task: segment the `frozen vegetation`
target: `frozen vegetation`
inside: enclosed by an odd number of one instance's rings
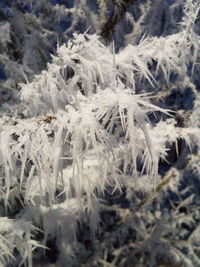
[[[3,0],[0,4],[0,104],[0,266],[53,266],[64,267],[78,266],[155,267],[200,267],[200,94],[199,63],[200,57],[199,16],[200,0],[172,1],[151,0],[141,1],[111,1],[101,0],[93,1],[79,0],[69,1]]]

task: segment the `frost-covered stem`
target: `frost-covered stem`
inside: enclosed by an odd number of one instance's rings
[[[137,211],[141,209],[143,207],[148,203],[152,201],[163,189],[163,188],[168,186],[172,180],[176,178],[177,176],[177,174],[175,170],[170,170],[165,177],[164,176],[162,180],[158,185],[157,184],[155,188],[153,188],[146,198],[140,202],[140,204],[138,206]]]

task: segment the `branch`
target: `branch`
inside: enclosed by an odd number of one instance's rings
[[[125,16],[127,10],[130,4],[134,1],[128,0],[119,1],[113,0],[114,5],[114,9],[112,13],[105,24],[103,26],[101,30],[100,35],[105,41],[109,41],[111,39],[112,35],[114,32],[115,26],[121,21],[122,21]]]

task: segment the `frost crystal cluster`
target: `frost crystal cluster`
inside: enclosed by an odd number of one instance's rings
[[[136,267],[177,266],[200,266],[200,185],[199,148],[200,144],[199,115],[200,102],[199,91],[199,56],[200,39],[196,25],[199,15],[200,1],[186,0],[183,10],[183,16],[177,32],[166,36],[144,36],[135,44],[130,44],[116,52],[114,43],[108,46],[102,40],[103,34],[74,33],[72,38],[64,44],[57,47],[57,54],[52,56],[52,60],[40,74],[35,74],[29,83],[25,65],[21,70],[26,82],[20,84],[19,103],[2,107],[0,123],[0,266],[47,266],[53,262],[57,266],[132,266]],[[0,25],[0,33],[2,45],[10,41],[10,23]],[[107,1],[97,1],[101,8],[100,21],[105,21]],[[118,9],[125,12],[129,1],[116,1]],[[78,8],[82,8],[87,15],[88,10],[83,8],[83,1],[75,1]],[[150,8],[149,0],[141,8]],[[130,33],[128,39],[135,38]],[[135,22],[135,35],[138,29]],[[36,62],[34,66],[29,66],[33,72]]]

